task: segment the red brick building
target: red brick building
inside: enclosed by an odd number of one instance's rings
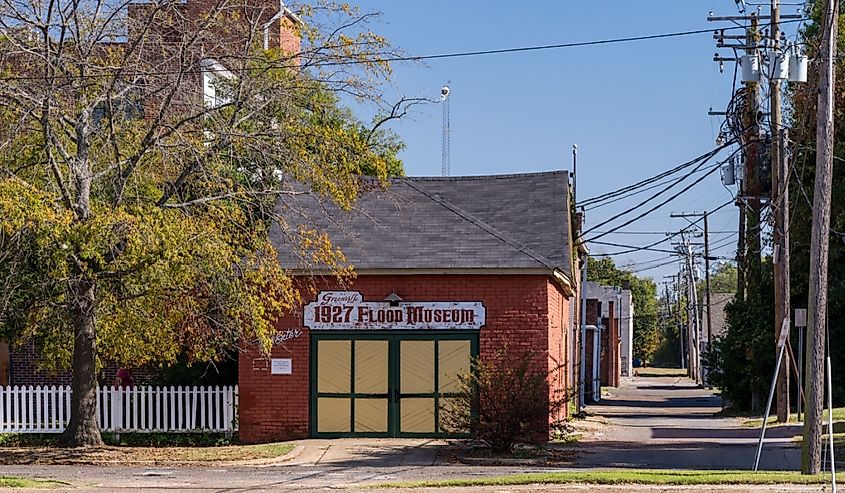
[[[279,212],[328,234],[355,268],[358,277],[346,288],[322,280],[316,295],[305,294],[306,304],[280,322],[273,352],[268,359],[248,344],[244,344],[239,361],[240,402],[239,415],[240,438],[247,442],[340,436],[442,436],[450,433],[441,421],[441,410],[455,387],[455,374],[468,368],[471,357],[493,358],[506,346],[510,357],[532,353],[536,371],[550,372],[550,392],[557,397],[574,397],[576,367],[573,269],[568,172],[555,172],[515,175],[438,178],[401,178],[392,180],[389,187],[361,194],[354,212],[320,208],[315,198],[305,194]],[[284,266],[305,275],[305,268],[279,230],[270,233]],[[550,416],[550,423],[564,417],[560,416]]]

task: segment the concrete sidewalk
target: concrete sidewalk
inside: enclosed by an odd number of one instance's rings
[[[296,442],[296,447],[288,457],[274,463],[279,466],[330,467],[334,466],[353,467],[415,467],[434,466],[443,452],[450,446],[448,441],[434,439],[311,439]]]
[[[576,463],[583,467],[624,467],[680,469],[752,469],[760,430],[742,426],[743,419],[719,416],[721,401],[714,391],[697,387],[693,381],[682,377],[634,377],[624,380],[619,388],[607,389],[602,401],[586,408],[592,416],[582,427],[589,428],[590,423],[601,423],[600,427],[587,435],[579,444],[580,453]],[[783,470],[797,470],[800,465],[800,451],[793,437],[801,432],[796,425],[768,428],[760,465],[760,469]]]

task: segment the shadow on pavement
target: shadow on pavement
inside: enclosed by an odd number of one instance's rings
[[[598,403],[591,406],[592,408],[611,407],[625,407],[642,408],[646,407],[655,408],[713,408],[713,414],[721,410],[718,398],[710,397],[662,397],[654,396],[648,400],[632,400],[610,397],[604,398]]]

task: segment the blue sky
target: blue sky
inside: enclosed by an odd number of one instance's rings
[[[578,199],[591,197],[622,187],[680,164],[713,148],[720,121],[707,115],[708,109],[722,110],[730,97],[733,69],[730,63],[721,75],[711,57],[717,51],[711,33],[684,37],[599,46],[442,60],[397,65],[389,91],[410,96],[436,97],[445,81],[451,81],[451,170],[453,175],[493,174],[571,169],[571,144],[579,145]],[[362,11],[382,11],[382,19],[371,28],[411,55],[529,46],[663,33],[718,27],[706,21],[707,14],[738,14],[734,0],[663,0],[586,2],[560,1],[517,2],[358,0]],[[441,107],[431,104],[392,128],[408,145],[402,156],[408,175],[440,175],[441,165]],[[675,231],[686,224],[683,219],[670,219],[671,212],[712,210],[732,198],[716,173],[665,207],[627,227],[626,231]],[[730,206],[713,215],[709,224],[713,232],[711,243],[721,246],[713,254],[734,257],[737,208]],[[636,203],[635,199],[588,211],[587,228]],[[637,245],[658,241],[661,235],[612,234],[602,240]],[[619,265],[670,257],[654,251],[614,257]],[[641,273],[662,282],[662,276],[677,271],[676,267],[666,266]],[[595,245],[590,249],[596,254],[620,249]]]

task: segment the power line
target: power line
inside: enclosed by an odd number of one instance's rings
[[[611,231],[610,234],[633,235],[666,235],[666,231]],[[710,231],[709,234],[736,234],[738,231],[723,230],[718,231]],[[607,231],[595,231],[595,233],[604,233]]]
[[[605,220],[583,232],[583,236],[615,220],[636,210],[671,189],[685,180],[710,160],[716,153],[710,152],[708,157],[699,163],[695,169],[681,177],[676,179],[671,183],[656,193],[650,196],[644,200],[614,216]],[[610,234],[610,232],[605,232],[591,239],[594,240],[605,235]],[[696,183],[714,171],[711,170],[694,183]],[[712,169],[719,169],[718,166]]]
[[[602,196],[602,200],[598,200],[587,205],[583,210],[588,211],[600,208],[632,197],[653,189],[663,186],[669,182],[672,178],[668,178],[643,188],[635,189],[615,197]],[[701,170],[697,170],[690,174],[701,172]]]
[[[698,164],[700,161],[708,159],[723,149],[733,144],[728,143],[673,168],[653,176],[611,192],[607,192],[597,196],[586,199],[576,204],[577,207],[582,207],[604,202],[642,187],[651,184],[656,180],[660,180],[689,167]]]
[[[670,202],[702,181],[716,171],[720,169],[719,166],[714,166],[711,170],[706,173],[693,182],[665,200],[641,214],[604,233],[599,234],[591,238],[582,240],[580,243],[584,243],[598,239],[626,226],[644,217]],[[689,174],[677,180],[673,185],[661,191],[637,205],[621,213],[616,215],[594,227],[589,229],[582,234],[585,235],[590,232],[633,211],[669,189],[676,184],[684,180]],[[729,159],[738,153],[746,144],[744,144],[736,149],[728,158]],[[700,164],[699,166],[703,165],[706,161]]]
[[[326,67],[409,61],[420,61],[516,53],[624,43],[649,40],[662,39],[713,33],[713,28],[703,29],[597,40],[497,49],[410,56],[390,56],[379,58],[317,62],[311,64],[305,63],[305,67]],[[212,73],[226,70],[225,68],[210,68],[166,71],[149,71],[129,72],[123,71],[119,68],[111,69],[112,73],[75,75],[51,75],[49,79],[67,79],[74,80],[90,78],[115,77],[137,77],[141,76]],[[265,71],[271,69],[292,68],[292,64],[269,64],[263,67],[246,68],[245,71]],[[45,80],[44,76],[0,76],[0,80]],[[300,52],[288,59],[307,58],[308,52]],[[746,29],[742,26],[732,26],[718,30]],[[806,19],[797,19],[781,23],[798,22]]]
[[[649,249],[666,242],[677,236],[689,231],[696,226],[697,223],[704,219],[700,217],[688,225],[677,232],[669,234],[664,238],[645,246],[631,246],[630,249],[617,252],[607,253],[602,255],[607,256],[611,256],[627,254],[642,251],[645,249]],[[733,198],[709,212],[712,214],[734,203]],[[609,233],[613,233],[615,231],[609,231]]]
[[[515,53],[591,46],[670,38],[713,33],[716,29],[703,29],[646,35],[577,42],[510,48],[427,55],[417,56],[393,57],[377,60],[379,62],[406,61],[417,61],[499,54]],[[724,31],[738,29],[746,29],[743,25],[717,29]],[[794,22],[800,22],[807,19],[796,19],[780,22],[784,24]],[[348,63],[371,63],[360,61],[351,61]],[[345,62],[338,62],[334,65],[343,65]]]
[[[659,263],[659,264],[647,267],[639,268],[628,272],[635,273],[639,273],[644,272],[658,268],[666,266],[666,265],[675,264],[677,260],[673,258],[665,262]]]
[[[595,241],[591,241],[588,243],[594,244],[610,246],[626,248],[633,248],[637,251],[651,251],[667,253],[676,253],[675,251],[671,250],[654,248],[646,246],[642,247],[609,242]]]

